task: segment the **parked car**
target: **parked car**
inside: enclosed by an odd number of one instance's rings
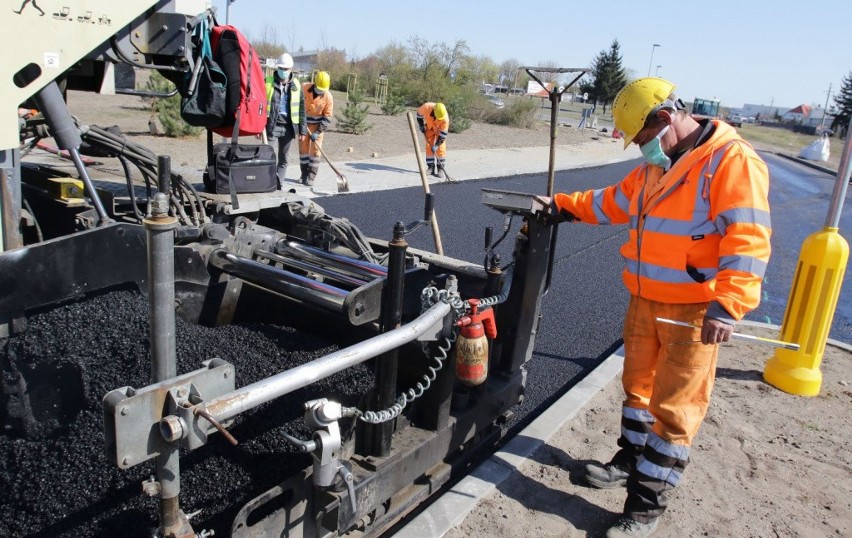
[[[726,120],[729,124],[733,126],[738,128],[742,127],[743,119],[740,115],[730,115]]]
[[[488,95],[487,96],[490,103],[496,108],[500,109],[504,108],[505,104],[503,100],[499,97],[497,95],[492,94]]]

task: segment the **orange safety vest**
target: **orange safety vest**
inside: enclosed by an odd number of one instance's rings
[[[430,144],[441,144],[447,138],[449,130],[449,113],[445,120],[438,120],[432,115],[435,105],[433,102],[427,102],[420,106],[417,111],[417,117],[418,123],[425,120],[425,135]]]
[[[312,91],[314,83],[305,83],[303,87],[305,98],[305,113],[309,130],[312,132],[318,128],[321,132],[328,128],[330,125],[333,114],[333,98],[329,90],[320,95],[315,96]],[[314,128],[310,128],[313,124]]]
[[[715,301],[737,321],[759,304],[761,283],[769,259],[771,227],[768,199],[768,169],[751,147],[726,123],[714,119],[715,131],[707,141],[680,157],[668,172],[659,167],[644,163],[633,170],[619,183],[603,189],[555,195],[554,203],[584,222],[594,224],[629,224],[629,238],[620,251],[627,265],[623,272],[624,283],[631,294],[659,302],[681,304]]]

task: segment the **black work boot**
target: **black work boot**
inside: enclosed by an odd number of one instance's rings
[[[607,489],[621,487],[625,487],[629,476],[629,469],[614,463],[610,463],[602,464],[594,463],[585,465],[585,473],[584,477],[587,483],[595,488],[602,489]]]
[[[646,538],[652,534],[656,528],[659,520],[655,518],[646,523],[638,521],[626,515],[622,515],[610,529],[606,532],[606,538]]]
[[[590,486],[600,489],[608,489],[626,486],[630,473],[636,465],[638,455],[642,452],[636,447],[631,445],[626,448],[621,448],[608,463],[594,463],[585,465],[585,479]]]
[[[435,177],[440,177],[439,168],[437,167],[433,167],[435,168],[431,168],[430,171],[431,175]]]

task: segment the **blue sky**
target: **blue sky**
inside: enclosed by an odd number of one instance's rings
[[[265,24],[275,28],[280,42],[289,49],[312,50],[326,46],[346,50],[350,58],[361,58],[391,42],[406,43],[414,36],[451,45],[464,38],[474,55],[487,56],[498,63],[514,57],[524,66],[552,61],[563,67],[585,67],[616,38],[620,41],[624,65],[636,76],[658,75],[676,84],[678,94],[688,102],[695,97],[720,98],[724,107],[741,107],[744,103],[794,107],[802,103],[825,106],[827,89],[832,85],[832,99],[842,80],[852,69],[852,0],[767,1],[755,0],[700,2],[658,0],[654,2],[612,0],[608,3],[491,1],[485,2],[466,0],[430,4],[371,0],[327,0],[297,3],[284,0],[236,0],[230,5],[229,22],[250,34],[260,35]],[[225,22],[225,0],[214,0],[220,22]]]

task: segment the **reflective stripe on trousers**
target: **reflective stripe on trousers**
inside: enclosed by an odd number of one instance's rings
[[[324,133],[320,132],[316,141],[311,142],[310,134],[316,131],[319,125],[313,124],[308,124],[308,136],[301,140],[299,145],[300,153],[300,164],[302,179],[308,178],[313,180],[317,175],[321,159],[319,149],[323,143]]]
[[[624,327],[625,355],[623,385],[626,396],[624,403],[625,410],[646,411],[655,419],[644,447],[628,480],[624,512],[638,521],[649,521],[663,513],[667,504],[667,493],[678,484],[689,458],[689,448],[706,414],[714,380],[718,346],[700,344],[700,329],[657,323],[654,318],[661,317],[701,325],[707,308],[707,303],[687,304],[668,304],[631,296]]]

